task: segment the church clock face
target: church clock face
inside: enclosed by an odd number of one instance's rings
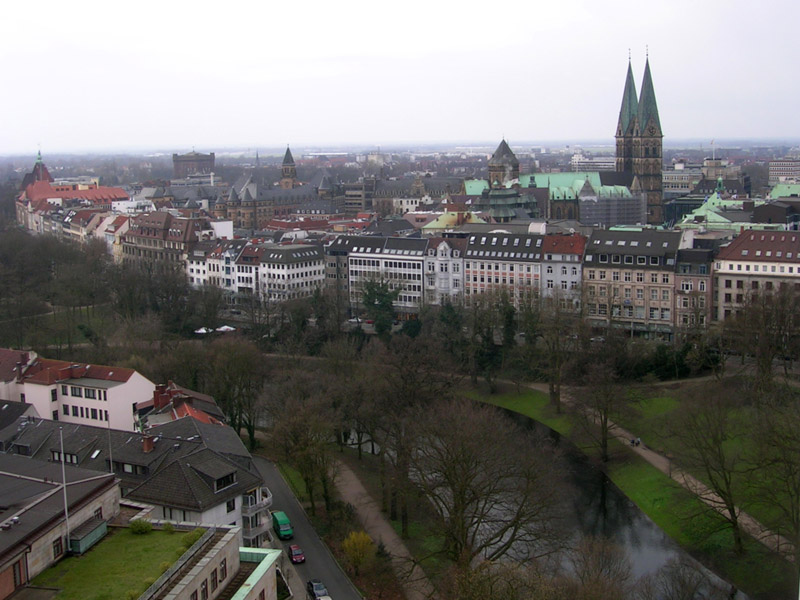
[[[650,126],[648,129],[648,134],[650,135],[654,135],[655,133],[655,128],[654,126]]]

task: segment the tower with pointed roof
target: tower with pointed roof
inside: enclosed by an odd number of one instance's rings
[[[288,145],[283,160],[281,168],[282,177],[280,181],[280,189],[292,189],[298,186],[296,167],[292,154]]]
[[[641,91],[637,102],[630,59],[616,133],[616,171],[630,172],[634,176],[636,186],[646,195],[648,223],[660,226],[663,220],[662,181],[662,165],[663,136],[649,63],[647,56]]]
[[[491,188],[504,188],[506,183],[519,178],[520,170],[519,161],[507,143],[503,138],[494,153],[488,162],[489,180],[489,184]]]

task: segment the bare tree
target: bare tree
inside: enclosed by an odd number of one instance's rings
[[[570,590],[570,597],[579,600],[623,600],[630,597],[633,580],[631,563],[624,549],[605,538],[584,538],[570,554],[569,561],[572,567],[570,575],[566,577],[565,587]]]
[[[627,403],[624,388],[619,382],[613,367],[609,360],[590,365],[580,390],[581,396],[580,401],[576,405],[576,413],[579,423],[594,445],[599,450],[601,459],[604,463],[609,460],[609,445],[616,427],[613,419],[623,408]]]
[[[749,470],[750,466],[746,459],[741,443],[746,437],[745,425],[731,414],[732,405],[723,398],[720,392],[706,390],[702,397],[696,396],[688,400],[671,427],[671,435],[678,439],[681,447],[680,460],[691,471],[697,472],[708,487],[708,493],[700,493],[700,498],[711,504],[723,518],[726,525],[732,532],[735,549],[739,553],[743,552],[743,546],[738,505],[744,498],[734,483]]]
[[[462,568],[467,568],[477,559],[494,560],[509,554],[519,558],[550,553],[557,547],[562,536],[559,529],[561,497],[556,457],[547,442],[519,429],[504,415],[494,408],[461,400],[442,402],[426,410],[424,418],[417,419],[417,445],[411,456],[412,478],[432,504],[442,524],[447,555]]]

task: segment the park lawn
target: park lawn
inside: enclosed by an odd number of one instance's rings
[[[143,535],[135,535],[128,529],[110,528],[108,536],[82,556],[65,558],[43,572],[33,580],[32,585],[57,588],[62,591],[55,597],[59,600],[120,600],[127,597],[130,590],[140,594],[164,572],[162,563],[173,564],[184,552],[182,535],[155,530]]]
[[[610,444],[611,461],[608,465],[608,475],[615,485],[668,535],[684,548],[740,587],[757,596],[772,597],[784,597],[793,577],[791,567],[784,561],[778,560],[759,543],[745,535],[745,554],[740,556],[733,551],[733,536],[720,517],[707,509],[700,500],[639,456],[625,451],[625,444],[615,439]],[[470,397],[513,410],[549,425],[547,421],[562,420],[568,424],[567,417],[563,416],[554,419],[545,394],[529,390],[530,394],[505,394],[490,396],[470,392]],[[619,425],[627,428],[632,427],[647,440],[652,439],[660,443],[657,424],[680,408],[680,401],[670,396],[643,400],[641,413],[636,417],[620,418]],[[597,447],[590,445],[580,449],[591,456],[597,454]],[[565,426],[563,433],[569,434],[570,428]],[[579,445],[583,445],[579,439],[574,439]],[[575,431],[574,435],[580,437],[580,432]]]
[[[569,436],[572,432],[572,424],[569,418],[565,413],[557,414],[550,404],[548,395],[542,392],[528,388],[524,388],[519,392],[510,392],[490,395],[486,395],[474,390],[465,391],[464,395],[472,399],[490,404],[522,414],[540,422],[563,435]]]
[[[671,434],[670,430],[675,424],[675,416],[679,414],[682,404],[685,400],[684,393],[679,389],[666,394],[644,399],[635,405],[632,410],[616,415],[615,420],[622,427],[640,436],[649,447],[664,455],[679,457],[684,453],[685,449],[680,440]],[[740,499],[738,504],[759,521],[768,526],[780,523],[782,516],[778,510],[752,497],[752,475],[745,467],[739,474],[735,475],[733,483]],[[753,449],[753,439],[745,437],[738,437],[728,441],[723,445],[728,454],[748,455]],[[737,407],[730,410],[728,417],[735,421],[746,431],[752,422],[752,409],[747,407]],[[680,465],[702,482],[709,484],[707,474],[703,470]]]

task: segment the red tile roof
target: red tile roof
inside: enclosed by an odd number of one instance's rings
[[[582,235],[577,233],[569,235],[546,235],[543,242],[542,251],[546,253],[571,254],[582,256],[585,248],[587,239]]]
[[[29,353],[17,350],[0,348],[0,381],[6,382],[15,379],[17,375],[16,366],[20,362],[26,365],[29,358]]]
[[[53,198],[87,200],[93,203],[108,203],[119,200],[129,200],[129,194],[120,188],[110,187],[100,187],[92,189],[64,190],[56,190],[48,181],[36,181],[27,187],[25,191],[26,197],[32,202]]]
[[[87,378],[118,382],[122,383],[127,382],[136,371],[128,368],[93,365],[48,359],[36,359],[26,371],[24,378],[25,382],[44,385],[51,385],[60,381],[71,379]]]

